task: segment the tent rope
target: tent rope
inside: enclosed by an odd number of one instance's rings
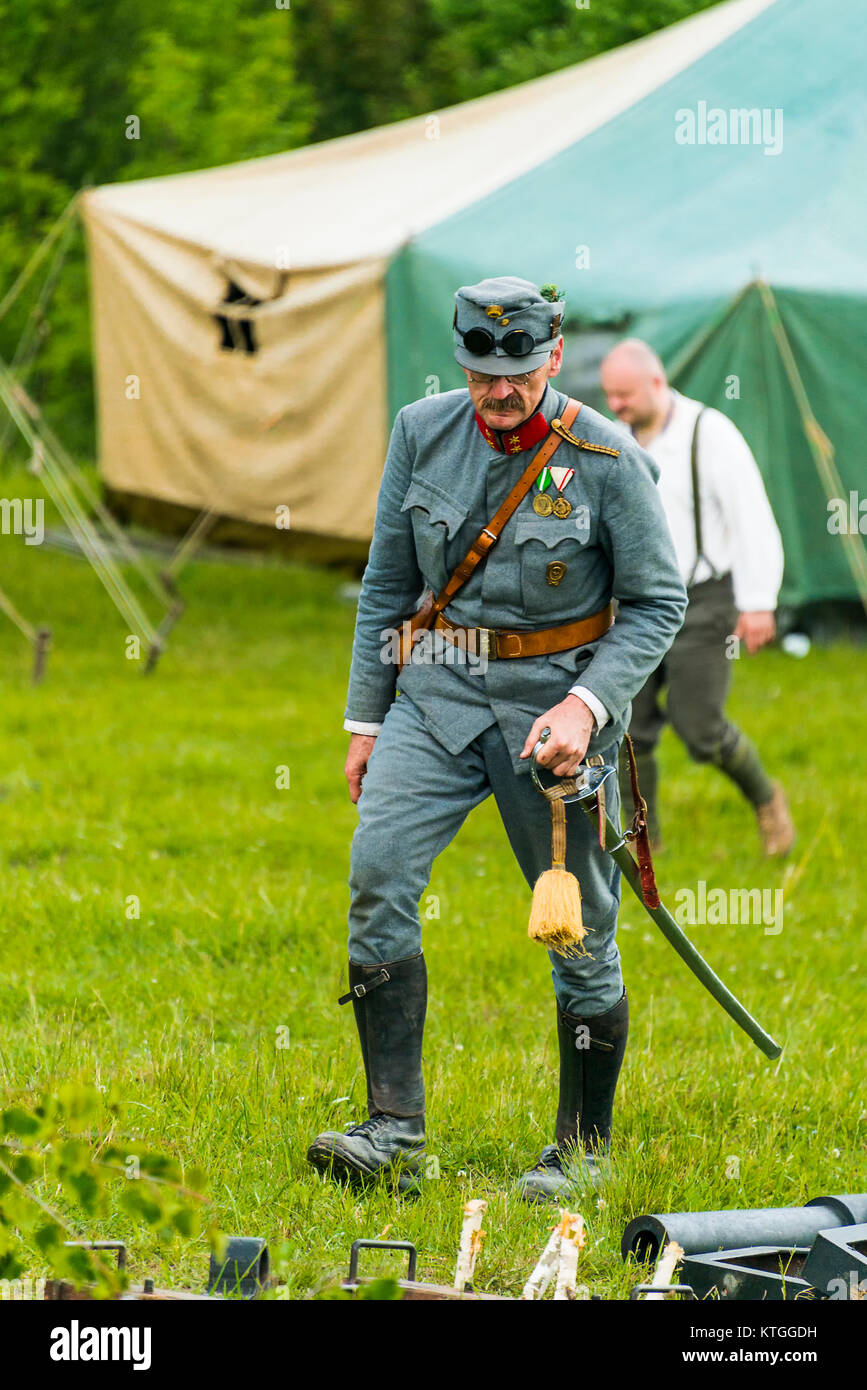
[[[6,594],[0,588],[0,609],[18,629],[31,644],[35,644],[37,635],[36,630],[21,614]]]
[[[38,410],[15,381],[5,363],[0,362],[0,397],[32,451],[31,471],[39,478],[120,613],[134,634],[149,645],[154,641],[156,633],[127,582],[93,526],[72,488],[65,468],[53,454],[53,438],[46,428],[46,438],[42,437],[21,405],[21,400],[27,400],[29,411],[38,418]]]
[[[68,481],[49,454],[36,447],[31,470],[40,480],[65,521],[79,546],[91,564],[133,634],[148,644],[153,643],[155,631],[101,539],[69,486]]]
[[[7,312],[31,278],[77,208],[79,194],[76,193],[65,208],[37,248],[3,299],[0,303],[0,321]]]
[[[42,416],[40,409],[24,389],[23,380],[33,355],[38,348],[37,333],[45,309],[55,289],[70,243],[80,194],[75,194],[28,263],[0,306],[0,320],[37,269],[55,241],[61,239],[36,304],[29,315],[10,367],[0,361],[0,377],[8,390],[1,392],[9,414],[0,444],[0,453],[6,449],[10,422],[18,426],[36,456],[36,431],[23,428],[24,415],[13,409],[7,391],[24,406],[31,419],[39,424],[40,457],[52,456],[52,463],[66,474],[67,482],[64,494],[67,510],[62,513],[75,537],[90,558],[108,556],[75,493],[76,488],[110,534],[124,557],[137,571],[154,596],[174,621],[179,615],[175,597],[160,577],[155,576],[114,516],[105,505]],[[56,488],[61,484],[55,475],[52,480]],[[68,519],[74,512],[78,525]]]
[[[74,220],[70,218],[65,225],[40,293],[29,315],[10,364],[10,371],[22,385],[25,380],[47,329],[45,318],[46,311],[55,291],[72,238],[75,225]],[[5,455],[14,432],[14,423],[10,417],[6,420],[0,440],[0,455]]]
[[[174,608],[174,599],[165,584],[153,573],[116,519],[106,507],[44,418],[39,408],[20,383],[12,377],[7,365],[0,362],[0,395],[19,429],[34,452],[37,438],[46,457],[50,457],[57,473],[64,475],[71,506],[75,505],[77,514],[87,525],[99,544],[98,536],[80,502],[74,501],[76,489],[111,536],[124,557],[136,570],[152,593],[165,609]],[[38,422],[38,431],[29,423],[28,416],[34,423]]]
[[[91,511],[97,515],[125,558],[137,571],[155,598],[167,609],[174,607],[174,598],[162,580],[153,573],[118,521],[105,505],[85,476],[77,467],[63,446],[47,425],[43,425],[43,436],[50,439],[56,456],[67,475],[82,494]]]
[[[843,484],[836,466],[834,447],[813,413],[777,303],[769,284],[761,279],[756,282],[797,406],[806,438],[828,501],[843,496]],[[867,613],[867,552],[859,534],[854,534],[847,530],[842,533],[847,560],[864,609]]]
[[[137,571],[153,595],[166,608],[172,606],[174,600],[166,587],[153,573],[116,519],[106,507],[83,473],[76,465],[54,432],[44,419],[38,407],[18,385],[19,396],[25,399],[30,415],[39,422],[41,441],[47,446],[57,465],[67,477],[69,490],[77,489],[92,512],[96,514],[126,559]],[[83,517],[84,512],[79,503],[79,511]]]
[[[201,511],[191,524],[162,573],[163,580],[172,587],[180,571],[204,543],[219,519],[219,514],[215,505]]]

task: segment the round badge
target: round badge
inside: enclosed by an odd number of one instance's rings
[[[572,512],[572,505],[568,499],[560,495],[553,501],[553,514],[557,517],[563,519],[567,518]]]
[[[551,561],[546,567],[546,581],[549,586],[558,586],[566,574],[567,567],[565,563],[558,561]]]
[[[538,493],[533,500],[533,508],[536,513],[541,516],[550,516],[554,510],[554,504],[549,496],[544,493]]]

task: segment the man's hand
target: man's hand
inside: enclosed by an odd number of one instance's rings
[[[577,769],[584,757],[592,734],[595,729],[595,719],[593,713],[579,696],[570,693],[564,700],[539,717],[533,724],[521,754],[522,759],[529,758],[543,728],[550,727],[551,733],[537,759],[538,764],[551,768],[553,775],[559,777],[571,776]]]
[[[362,781],[367,769],[368,761],[377,737],[355,733],[351,735],[344,771],[348,782],[351,799],[354,804],[358,802],[362,789]]]
[[[740,640],[744,641],[749,655],[753,655],[762,647],[774,639],[776,632],[774,613],[770,612],[755,611],[740,613],[735,631],[733,635]]]

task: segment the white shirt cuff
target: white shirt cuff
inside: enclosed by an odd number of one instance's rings
[[[608,710],[594,694],[585,687],[579,684],[570,688],[569,693],[578,696],[588,706],[596,721],[596,731],[599,732],[609,721],[610,716]]]
[[[344,722],[344,730],[352,733],[370,736],[378,736],[382,726],[381,723],[368,723],[346,719]]]
[[[747,595],[739,595],[735,593],[735,605],[739,614],[749,612],[775,612],[777,608],[777,595],[751,593]]]

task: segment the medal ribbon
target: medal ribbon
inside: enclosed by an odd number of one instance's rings
[[[537,481],[537,485],[540,492],[544,492],[553,480],[558,492],[562,491],[574,475],[574,469],[555,469],[545,466],[540,473]]]

